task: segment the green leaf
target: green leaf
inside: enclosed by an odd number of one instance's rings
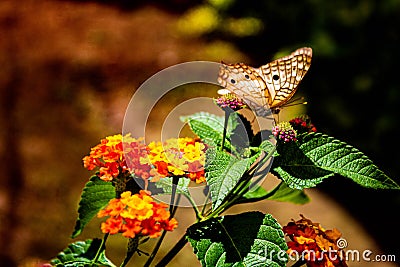
[[[209,145],[216,146],[222,143],[222,139],[224,122],[224,118],[205,112],[201,112],[188,116],[182,116],[180,121],[186,122],[194,133],[204,142]],[[230,143],[226,140],[225,144],[230,150]]]
[[[303,152],[299,147],[300,141],[296,142],[286,143],[277,145],[278,156],[275,156],[274,161],[272,165],[271,172],[281,178],[290,188],[299,189],[314,187],[315,186],[326,178],[334,175],[334,173],[323,169],[315,165],[310,159],[305,156]]]
[[[272,200],[283,202],[290,202],[296,204],[305,204],[309,202],[310,200],[303,190],[295,189],[290,188],[286,183],[282,182],[281,182],[277,187],[270,191],[270,196],[267,197],[267,199]]]
[[[263,140],[260,145],[259,148],[264,151],[264,152],[268,154],[269,153],[273,151],[275,151],[276,147],[274,144],[272,144],[270,140]]]
[[[268,198],[271,194],[270,192],[265,190],[262,186],[257,186],[256,189],[245,193],[242,197],[235,202],[235,204],[250,203],[259,201]]]
[[[254,162],[255,158],[238,159],[231,155],[223,151],[217,150],[213,148],[209,148],[206,153],[206,158],[205,171],[207,183],[209,187],[210,192],[212,201],[213,209],[216,209],[222,202],[229,192],[233,189],[250,165]]]
[[[85,186],[82,192],[81,199],[79,203],[78,214],[78,218],[76,222],[74,230],[72,234],[72,239],[79,235],[87,224],[98,212],[102,208],[108,204],[109,200],[116,197],[115,189],[111,182],[106,182],[102,180],[96,176],[92,176],[89,181]]]
[[[310,133],[301,137],[301,149],[307,157],[311,159],[315,164],[326,170],[331,171],[351,179],[355,182],[365,187],[380,189],[400,189],[399,185],[391,179],[382,171],[365,155],[357,149],[332,137],[319,133]]]
[[[334,173],[326,171],[320,168],[313,166],[304,165],[294,166],[287,165],[283,167],[277,167],[272,169],[272,173],[276,174],[277,176],[281,178],[287,183],[290,188],[297,189],[301,190],[301,189],[314,187],[325,179],[329,177],[334,175]]]
[[[285,266],[288,259],[286,252],[287,247],[281,227],[273,217],[269,214],[265,215],[260,212],[249,212],[240,214],[225,216],[221,218],[216,218],[193,225],[187,229],[187,237],[193,248],[196,255],[203,266],[224,266],[228,267],[233,266],[267,266],[272,267]]]
[[[308,133],[299,135],[297,142],[279,145],[277,146],[279,156],[275,158],[273,166],[273,171],[281,177],[290,187],[300,189],[314,186],[324,179],[334,174],[338,174],[351,179],[355,182],[365,187],[380,189],[400,189],[399,185],[391,179],[373,163],[370,159],[357,149],[345,143],[321,133]]]
[[[100,247],[103,240],[97,239],[92,239],[94,240],[78,241],[69,245],[64,251],[59,253],[55,259],[51,260],[51,264],[58,267],[68,267],[93,266],[97,266],[116,267],[105,255],[104,249],[100,254],[96,262],[93,262]]]
[[[201,140],[207,144],[214,146],[219,146],[222,142],[222,138],[224,126],[224,117],[217,116],[206,112],[202,112],[187,116],[183,116],[179,119],[184,122],[187,122],[191,129]],[[227,138],[229,138],[233,130],[237,127],[238,123],[237,118],[237,114],[233,113],[230,117],[228,123]],[[232,149],[229,140],[225,140],[225,146],[228,150]]]
[[[270,191],[267,191],[259,185],[256,190],[250,191],[244,194],[242,198],[238,200],[237,204],[242,203],[247,203],[254,202],[266,199],[278,201],[283,202],[290,202],[296,204],[307,204],[310,200],[303,190],[293,189],[287,186],[287,183],[282,182]]]

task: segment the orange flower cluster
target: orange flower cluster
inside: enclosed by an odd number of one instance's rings
[[[128,135],[125,136],[119,135],[109,136],[99,142],[101,143],[92,148],[89,156],[85,156],[83,159],[84,165],[88,170],[92,170],[97,167],[99,168],[99,177],[105,181],[111,181],[120,175],[130,175],[130,171],[134,172],[135,175],[144,179],[148,179],[150,177],[151,165],[140,163],[140,157],[147,157],[147,149],[142,140],[133,138]],[[130,160],[128,167],[126,159]]]
[[[288,225],[283,227],[283,232],[292,239],[287,243],[289,248],[287,252],[289,255],[293,255],[301,256],[306,262],[308,267],[347,267],[341,248],[337,247],[337,242],[340,238],[341,234],[337,229],[329,230],[323,229],[319,223],[313,223],[311,220],[307,219],[301,214],[302,219],[295,221],[289,222]]]
[[[197,183],[201,183],[205,181],[204,164],[205,166],[205,146],[203,143],[191,138],[180,138],[176,139],[170,139],[163,143],[159,142],[153,142],[148,145],[148,158],[141,161],[141,163],[150,164],[154,165],[158,174],[152,179],[155,181],[162,177],[173,176],[179,176],[186,177]]]
[[[111,181],[121,175],[129,176],[131,173],[146,180],[156,181],[163,177],[174,176],[179,176],[186,177],[197,183],[201,183],[205,181],[204,171],[205,157],[205,145],[202,143],[192,138],[187,138],[169,139],[165,143],[157,142],[153,142],[146,146],[141,139],[137,139],[133,138],[128,135],[124,136],[120,134],[101,139],[101,143],[92,148],[90,154],[83,158],[84,167],[91,171],[98,166],[100,179],[107,181]]]
[[[103,233],[116,234],[121,232],[124,237],[133,238],[136,236],[148,236],[152,238],[160,237],[162,230],[171,231],[176,228],[178,223],[174,218],[170,219],[170,214],[165,203],[159,203],[155,202],[148,191],[142,190],[137,194],[132,195],[130,191],[127,191],[121,194],[121,198],[110,200],[109,204],[102,210],[98,212],[98,218],[109,216],[106,221],[101,224],[101,229]]]

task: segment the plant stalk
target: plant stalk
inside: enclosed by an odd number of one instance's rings
[[[156,246],[154,248],[152,253],[146,262],[144,266],[145,267],[149,267],[152,262],[154,259],[158,251],[165,236],[167,231],[163,230],[163,231],[158,241],[157,242]]]
[[[105,244],[109,235],[109,233],[106,233],[103,238],[100,246],[93,260],[93,263],[96,264],[99,258],[101,253],[105,248]]]
[[[126,256],[124,260],[120,266],[121,267],[125,267],[128,263],[134,254],[134,253],[138,251],[139,239],[139,237],[137,236],[134,238],[130,238],[128,242],[128,248]]]
[[[225,142],[227,130],[228,123],[229,117],[231,113],[231,111],[225,109],[224,112],[225,110],[225,116],[223,132],[221,148],[221,152],[223,150]]]
[[[172,218],[176,211],[175,204],[175,197],[178,184],[180,177],[178,176],[173,176],[172,181],[172,189],[170,203],[169,208],[170,214],[170,218]],[[152,252],[145,264],[144,267],[149,267],[152,262],[154,259],[164,239],[167,232],[164,229]]]
[[[223,212],[233,205],[237,199],[238,199],[244,195],[246,190],[248,186],[249,181],[253,175],[253,171],[256,171],[256,167],[253,167],[253,168],[246,172],[249,179],[243,179],[233,188],[231,192],[220,206],[215,210],[210,213],[207,217],[203,219],[203,221],[213,217],[218,216]],[[276,148],[275,148],[267,154],[258,162],[256,166],[260,164],[264,164],[269,158],[271,158]],[[229,197],[229,195],[234,197],[227,198]]]
[[[186,235],[183,235],[181,238],[175,245],[161,260],[155,267],[165,267],[175,256],[186,244],[188,242],[186,238]]]

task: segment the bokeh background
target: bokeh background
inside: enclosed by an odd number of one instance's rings
[[[103,137],[121,132],[124,113],[131,97],[140,84],[159,70],[178,63],[196,60],[243,62],[256,66],[267,63],[274,57],[286,54],[302,46],[311,46],[313,50],[313,65],[301,84],[298,95],[305,96],[309,104],[305,108],[319,131],[332,135],[360,149],[391,177],[399,183],[400,168],[398,152],[400,91],[399,79],[400,41],[400,0],[386,0],[324,1],[320,0],[292,1],[225,0],[191,1],[187,0],[141,1],[49,1],[20,0],[0,2],[0,220],[0,266],[34,266],[35,262],[51,259],[70,242],[69,236],[74,226],[80,193],[90,174],[83,169],[81,159]],[[305,206],[276,203],[267,203],[235,208],[231,212],[254,209],[270,212],[283,224],[302,213],[329,229],[335,227],[340,229],[349,243],[349,249],[372,249],[374,253],[393,254],[400,260],[398,221],[400,194],[394,191],[378,191],[362,188],[341,177],[333,177],[316,189],[307,190],[313,201]],[[182,100],[197,96],[215,96],[210,90],[182,90],[157,106],[161,111],[168,110]],[[166,242],[172,245],[194,219],[191,213],[182,209],[177,215],[182,225],[176,233],[169,235]],[[125,240],[116,237],[110,239],[109,257],[119,263],[124,252]],[[173,260],[172,266],[199,266],[189,246]],[[95,219],[78,239],[101,237],[98,227],[98,223]],[[399,266],[398,263],[354,263],[349,266]],[[150,125],[155,127],[162,122],[154,111]],[[136,255],[130,266],[138,266],[145,259]],[[154,243],[150,243],[143,249],[149,251]],[[166,248],[160,251],[160,256],[166,252]]]

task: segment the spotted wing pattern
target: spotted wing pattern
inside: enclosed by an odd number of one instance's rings
[[[312,49],[305,47],[297,50],[289,55],[271,62],[257,69],[260,75],[266,83],[268,90],[265,95],[268,100],[269,108],[278,108],[288,102],[294,94],[299,84],[309,69],[311,64],[312,54]]]
[[[236,94],[240,98],[242,98],[251,109],[259,116],[266,115],[264,110],[268,110],[268,104],[263,92],[267,87],[267,86],[263,79],[257,71],[253,68],[242,63],[232,64],[226,64],[222,63],[220,69],[219,73],[218,82],[226,89],[232,93]]]
[[[304,47],[297,50],[290,55],[276,60],[258,68],[254,68],[242,63],[232,64],[226,64],[222,63],[219,72],[218,83],[232,93],[243,99],[256,114],[256,115],[265,117],[271,113],[270,109],[277,109],[289,101],[296,91],[298,85],[310,67],[312,54],[312,49]]]

